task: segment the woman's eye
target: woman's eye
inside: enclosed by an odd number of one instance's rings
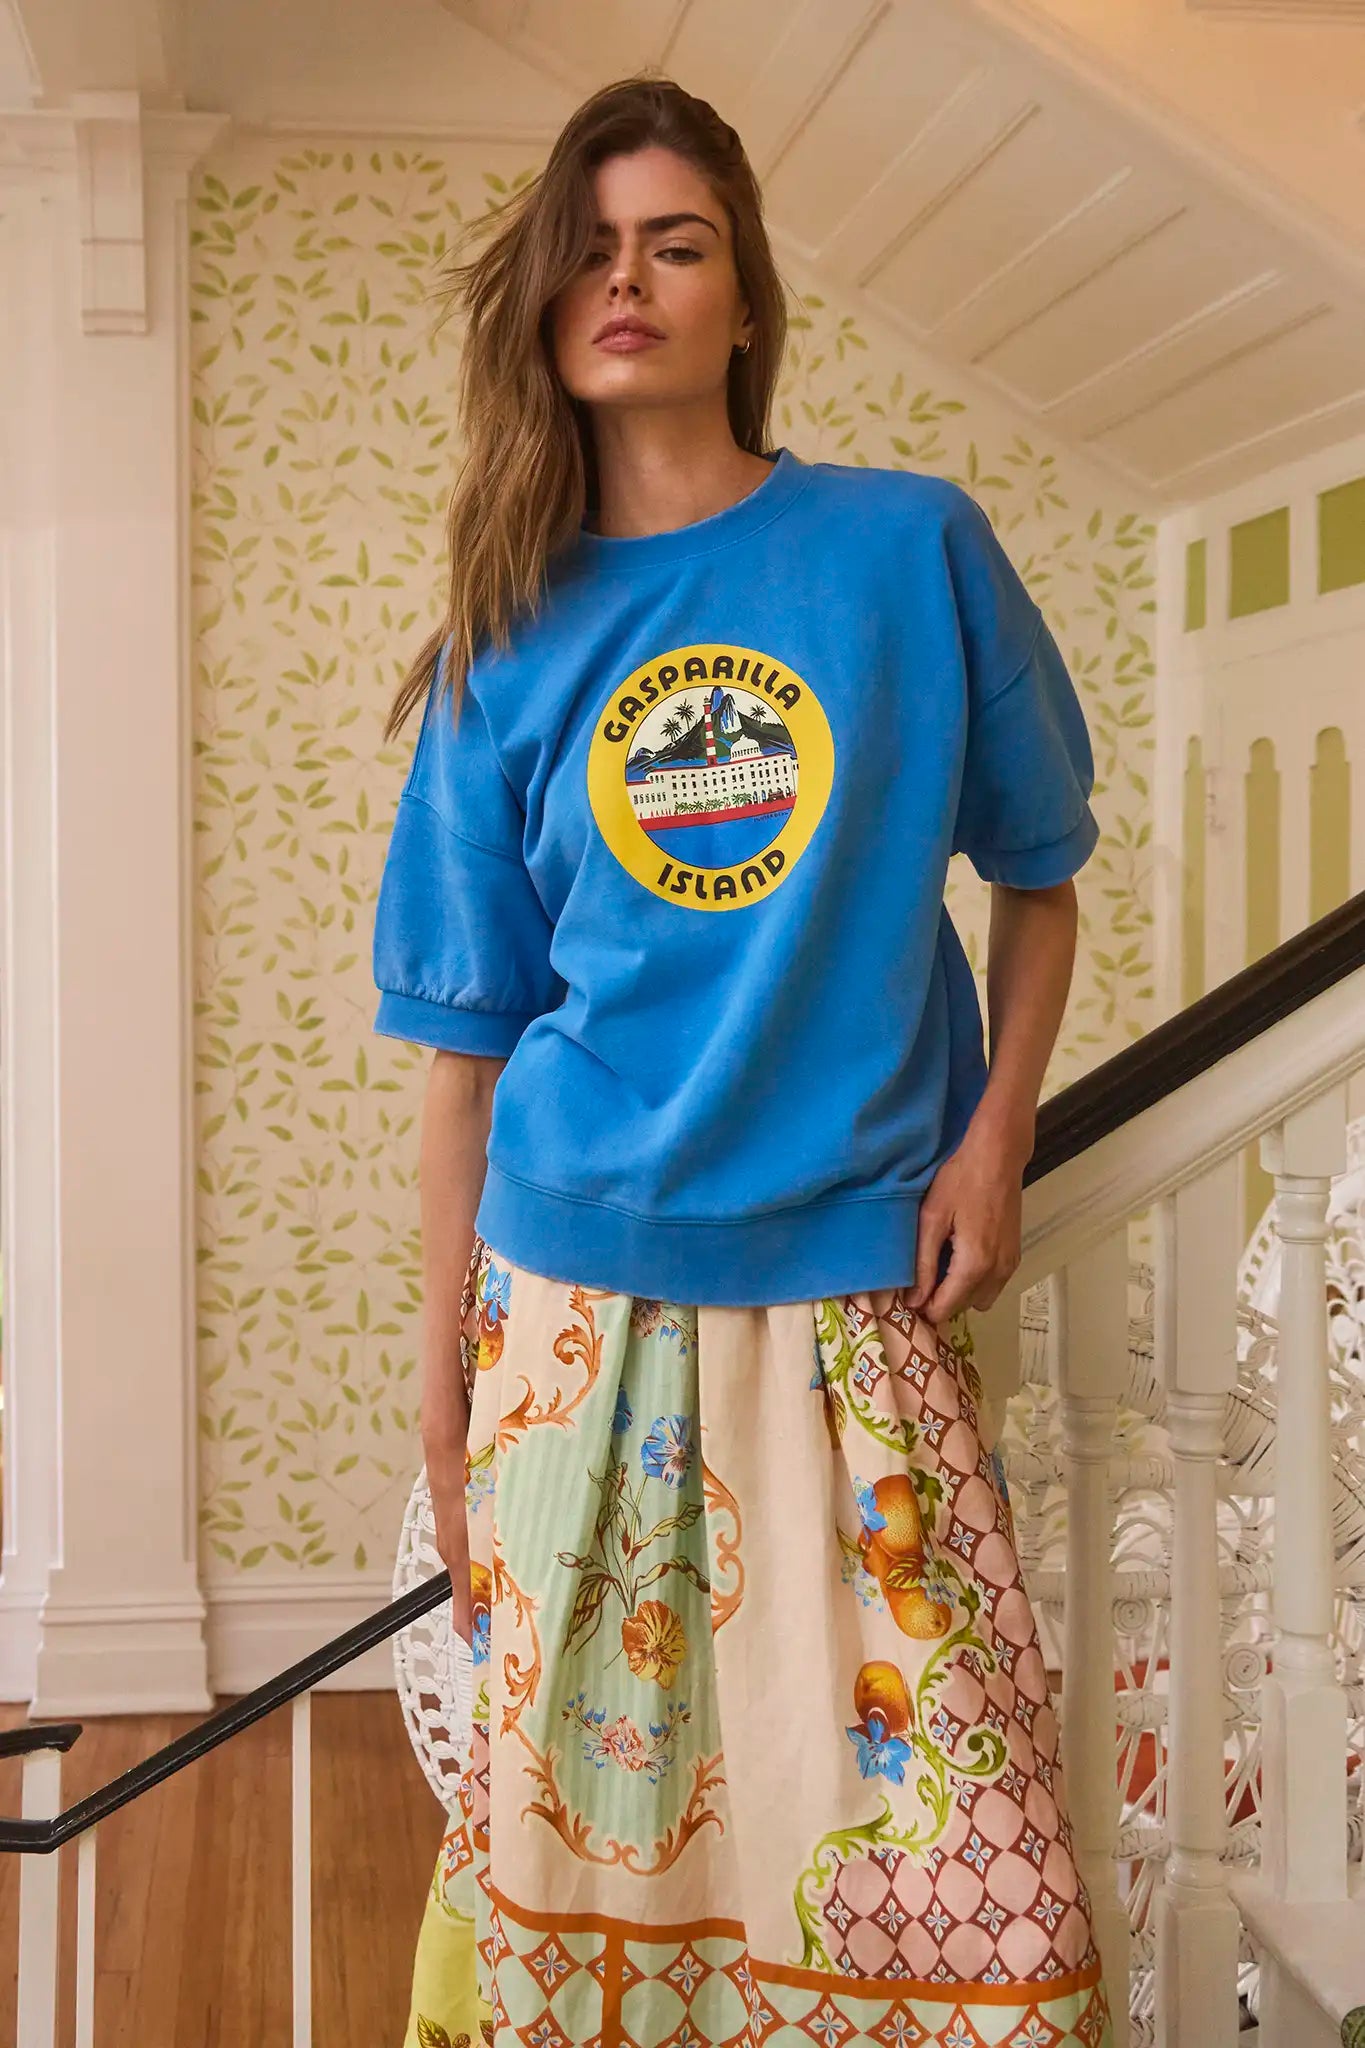
[[[675,245],[661,250],[659,254],[674,257],[679,257],[689,260],[700,260],[700,251],[683,245]]]

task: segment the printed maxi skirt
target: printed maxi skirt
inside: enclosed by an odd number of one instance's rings
[[[463,1355],[471,1400],[468,1507],[473,1579],[474,1746],[457,1819],[443,1843],[418,1943],[407,2048],[700,2048],[851,2048],[863,2042],[890,2048],[1110,2048],[1108,2007],[1064,1803],[1055,1717],[998,1464],[977,1433],[981,1390],[964,1315],[937,1330],[894,1289],[758,1308],[682,1305],[558,1282],[516,1266],[476,1239],[465,1290]]]

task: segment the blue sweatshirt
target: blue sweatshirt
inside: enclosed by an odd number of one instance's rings
[[[455,723],[448,692],[430,692],[383,869],[374,940],[378,1030],[410,1042],[507,1060],[497,1080],[477,1228],[495,1252],[551,1278],[692,1304],[771,1304],[913,1281],[920,1195],[961,1140],[987,1079],[977,986],[942,899],[950,851],[964,851],[981,877],[1020,888],[1048,887],[1076,873],[1096,845],[1092,753],[1080,704],[1052,636],[976,503],[956,485],[912,473],[805,461],[783,447],[756,489],[714,516],[647,537],[613,538],[582,531],[552,562],[541,610],[516,622],[508,649],[479,654]]]

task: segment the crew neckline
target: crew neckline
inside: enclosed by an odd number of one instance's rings
[[[812,469],[785,444],[763,458],[771,464],[770,472],[746,495],[715,513],[682,526],[647,535],[613,536],[599,535],[580,525],[575,547],[579,559],[595,567],[635,567],[675,561],[721,547],[754,532],[777,516],[808,481]]]

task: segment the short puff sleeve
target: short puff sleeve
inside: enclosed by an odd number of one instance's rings
[[[1098,840],[1100,829],[1088,802],[1094,783],[1093,755],[1083,708],[1054,638],[980,508],[965,495],[951,554],[968,680],[967,741],[951,851],[965,853],[983,880],[1023,889],[1050,887],[1071,877],[1086,863]]]
[[[524,862],[524,814],[502,768],[471,676],[465,684],[456,722],[448,695],[434,686],[428,693],[412,762],[399,802],[381,880],[374,931],[373,972],[379,994],[375,1031],[439,1049],[506,1058],[532,1019],[559,1004],[565,986],[548,961],[553,929]]]

